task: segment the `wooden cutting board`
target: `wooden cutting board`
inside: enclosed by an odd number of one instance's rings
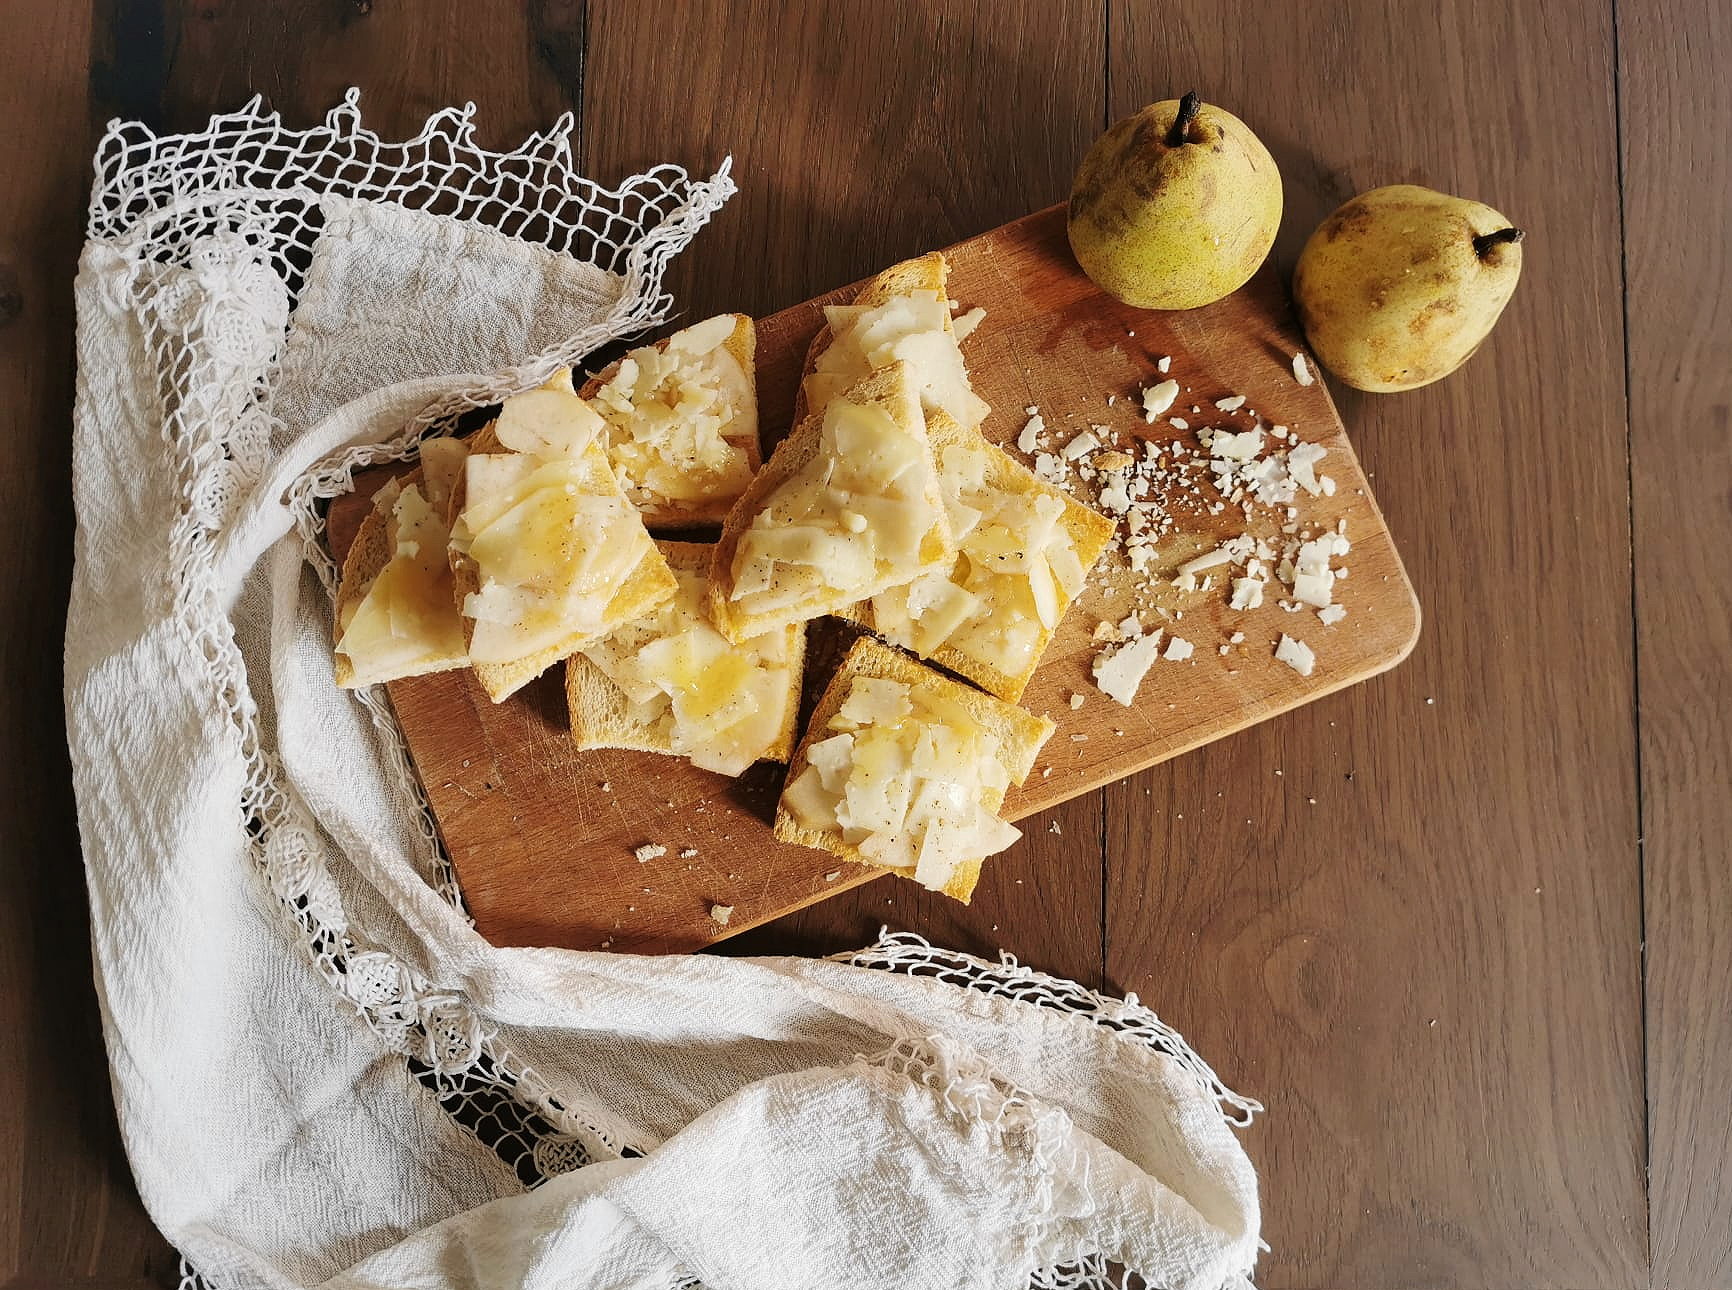
[[[1281,610],[1274,580],[1262,609],[1230,611],[1221,588],[1185,594],[1164,581],[1151,598],[1172,617],[1142,615],[1194,644],[1190,660],[1156,662],[1130,709],[1105,698],[1090,683],[1096,623],[1126,614],[1134,581],[1148,604],[1148,580],[1131,574],[1117,553],[1066,616],[1022,702],[1059,723],[1033,775],[1004,804],[1008,818],[1019,819],[1386,669],[1403,659],[1416,641],[1421,616],[1412,589],[1324,384],[1301,385],[1291,365],[1300,342],[1281,283],[1269,269],[1236,294],[1205,309],[1167,315],[1128,308],[1101,294],[1077,268],[1067,249],[1062,207],[1055,207],[948,248],[951,295],[987,317],[964,347],[976,388],[995,410],[983,428],[994,442],[1013,441],[1037,406],[1059,444],[1093,424],[1164,441],[1194,436],[1143,421],[1136,398],[1165,356],[1183,391],[1173,410],[1192,426],[1251,424],[1215,411],[1213,400],[1244,393],[1259,416],[1329,449],[1318,471],[1337,483],[1333,497],[1300,498],[1299,522],[1320,530],[1345,518],[1352,549],[1335,595],[1348,617],[1329,628],[1309,610]],[[698,948],[882,875],[823,852],[778,843],[769,831],[782,768],[762,764],[737,782],[696,769],[681,759],[634,752],[579,752],[570,743],[559,668],[499,706],[492,705],[465,671],[391,683],[391,697],[478,930],[495,943],[663,953]],[[849,286],[759,322],[757,377],[766,450],[785,433],[808,344],[822,324],[822,305],[853,299]],[[1252,525],[1231,505],[1217,516],[1195,507],[1162,546],[1170,564],[1247,530],[1270,532],[1284,517],[1262,517]],[[332,505],[328,524],[333,550],[345,551],[378,480]],[[808,705],[839,655],[842,627],[814,624]],[[1316,671],[1305,678],[1272,655],[1282,632],[1307,642],[1317,654]],[[633,851],[648,842],[666,853],[641,863]],[[710,917],[717,905],[733,907],[726,927]]]

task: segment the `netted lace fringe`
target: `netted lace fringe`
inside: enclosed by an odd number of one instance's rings
[[[1074,982],[1035,971],[1019,963],[1013,955],[1001,950],[997,962],[937,947],[912,932],[892,933],[885,927],[873,944],[859,951],[832,956],[833,960],[851,965],[932,977],[985,993],[1078,1015],[1170,1057],[1208,1089],[1229,1122],[1244,1128],[1264,1109],[1261,1103],[1233,1092],[1183,1038],[1130,992],[1121,999],[1097,993]]]
[[[309,474],[293,492],[303,538],[317,537],[317,501],[340,490],[358,467],[411,453],[419,439],[467,409],[542,380],[550,369],[665,316],[671,300],[659,290],[663,267],[734,190],[726,168],[704,182],[666,165],[608,191],[578,176],[571,166],[570,115],[510,153],[488,153],[473,142],[473,106],[438,113],[407,143],[387,143],[361,125],[355,90],[318,128],[291,132],[257,100],[192,135],[158,137],[140,125],[112,122],[98,149],[88,231],[126,271],[113,287],[140,318],[158,384],[161,432],[183,499],[168,536],[175,625],[230,721],[248,770],[240,811],[256,862],[318,970],[464,1126],[501,1154],[527,1186],[591,1160],[617,1157],[635,1149],[598,1116],[565,1105],[460,998],[429,983],[351,924],[325,862],[315,824],[290,794],[274,752],[264,745],[244,666],[217,584],[213,552],[235,499],[261,478],[272,436],[271,392],[290,311],[319,229],[318,200],[327,193],[369,198],[481,223],[554,249],[584,254],[622,279],[617,305],[593,326],[481,388],[453,390],[386,443],[351,450]],[[451,900],[457,892],[423,813],[421,868]],[[405,758],[398,753],[404,791],[424,806]],[[333,570],[316,541],[308,547],[328,586]],[[381,703],[367,699],[376,720],[388,720]]]

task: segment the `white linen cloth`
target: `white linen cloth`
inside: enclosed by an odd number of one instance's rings
[[[1003,960],[991,964],[893,935],[845,961],[632,956],[491,947],[469,926],[382,698],[338,691],[331,676],[330,579],[318,508],[362,464],[411,453],[419,437],[667,314],[660,270],[733,190],[726,169],[702,182],[666,166],[605,191],[572,171],[568,119],[507,155],[474,145],[469,110],[438,113],[414,140],[387,144],[362,127],[354,93],[317,129],[290,132],[255,102],[194,135],[161,137],[117,123],[101,144],[81,276],[74,451],[78,555],[66,639],[66,712],[92,910],[94,962],[122,1134],[146,1207],[205,1283],[215,1287],[714,1287],[718,1290],[1106,1286],[1132,1270],[1154,1287],[1245,1287],[1259,1247],[1256,1178],[1232,1128],[1253,1112],[1137,1000],[1111,1000]]]

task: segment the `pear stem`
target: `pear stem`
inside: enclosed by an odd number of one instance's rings
[[[1518,243],[1525,237],[1525,231],[1514,227],[1507,227],[1496,231],[1473,237],[1472,243],[1476,256],[1483,259],[1495,248],[1500,245]]]
[[[1175,120],[1164,140],[1166,146],[1175,148],[1180,146],[1186,142],[1186,132],[1197,115],[1201,105],[1200,97],[1192,90],[1186,93],[1181,99]]]

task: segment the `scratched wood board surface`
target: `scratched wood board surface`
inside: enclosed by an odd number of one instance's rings
[[[1016,820],[1390,667],[1409,652],[1419,632],[1419,606],[1323,383],[1300,384],[1291,363],[1299,344],[1282,287],[1269,273],[1215,306],[1176,315],[1133,310],[1106,297],[1078,270],[1065,247],[1063,209],[1057,206],[949,248],[952,298],[987,315],[965,347],[975,385],[994,409],[983,430],[996,442],[1013,441],[1037,406],[1056,445],[1094,426],[1132,437],[1195,444],[1195,430],[1209,424],[1246,429],[1257,415],[1329,450],[1318,471],[1336,481],[1333,497],[1300,497],[1298,523],[1319,530],[1344,521],[1353,547],[1335,591],[1348,617],[1327,627],[1309,610],[1282,610],[1274,580],[1259,611],[1231,612],[1220,573],[1206,589],[1180,592],[1169,575],[1176,563],[1247,530],[1276,539],[1288,517],[1263,507],[1250,519],[1235,505],[1213,514],[1188,494],[1176,505],[1177,531],[1163,540],[1153,575],[1134,572],[1111,550],[1063,622],[1021,702],[1058,723],[1034,773],[1004,804]],[[763,763],[735,782],[672,757],[625,751],[579,751],[571,744],[559,668],[501,705],[491,705],[466,672],[394,682],[391,697],[478,929],[495,943],[660,952],[695,949],[884,874],[776,840],[769,833],[782,768]],[[852,298],[853,286],[773,315],[759,323],[757,372],[764,434],[771,443],[785,433],[808,347],[823,321],[821,305]],[[1129,709],[1101,695],[1091,683],[1095,625],[1133,611],[1194,645],[1191,659],[1156,662]],[[1137,397],[1165,357],[1183,390],[1172,410],[1191,430],[1146,424]],[[814,625],[808,703],[839,655],[840,628]],[[332,507],[332,546],[344,549],[365,506],[365,488]],[[1273,657],[1282,632],[1308,642],[1318,661],[1308,678]],[[1247,406],[1231,416],[1213,404],[1240,393]],[[648,861],[635,854],[646,843],[666,850]],[[711,916],[715,905],[733,910],[725,926]]]

